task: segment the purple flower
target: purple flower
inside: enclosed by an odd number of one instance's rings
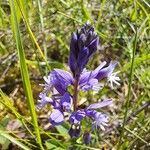
[[[56,98],[53,94],[53,99],[48,97],[47,97],[45,93],[44,94],[42,93],[40,94],[41,100],[39,100],[38,108],[42,108],[44,106],[49,103],[49,105],[50,103],[52,107],[53,105],[53,110],[51,114],[50,113],[49,121],[51,124],[55,126],[55,125],[59,125],[63,123],[64,119],[64,112],[69,112],[71,111],[72,103],[72,99],[70,95],[66,92],[63,96],[57,97]]]
[[[117,62],[112,62],[112,60],[108,66],[103,68],[97,73],[96,77],[99,81],[100,80],[104,78],[107,77],[112,74],[113,71],[117,64]]]
[[[71,111],[72,103],[72,99],[70,95],[66,92],[60,99],[56,101],[56,100],[54,101],[58,104],[57,105],[53,105],[54,109],[51,114],[49,120],[49,122],[53,125],[59,125],[63,123],[64,119],[64,112],[69,112]]]
[[[101,88],[101,84],[100,86],[99,81],[103,79],[104,78],[108,78],[108,82],[110,82],[112,89],[113,87],[113,83],[117,84],[118,85],[119,85],[118,81],[120,80],[119,77],[116,76],[116,73],[113,73],[113,71],[115,67],[117,64],[117,62],[110,62],[110,64],[106,67],[105,68],[106,62],[103,62],[102,64],[98,66],[95,70],[91,71],[85,71],[81,74],[80,78],[79,83],[80,88],[84,91],[91,90],[91,89],[95,91],[97,91]]]
[[[106,114],[99,112],[98,112],[93,109],[96,109],[104,107],[109,105],[113,102],[110,100],[106,100],[104,101],[92,104],[88,107],[82,110],[77,110],[77,111],[72,113],[69,119],[69,120],[71,123],[72,124],[77,124],[79,125],[84,118],[87,117],[91,118],[93,121],[94,119],[93,123],[93,127],[98,128],[96,127],[100,127],[103,131],[104,130],[104,126],[106,126],[108,121],[108,116]]]
[[[51,86],[52,86],[62,95],[67,91],[67,87],[71,84],[72,84],[74,79],[73,79],[72,75],[68,72],[60,69],[54,69],[54,71],[50,73],[49,78]]]
[[[52,91],[53,87],[54,88],[58,91],[58,93],[62,95],[67,91],[67,87],[72,84],[73,84],[74,79],[73,78],[71,74],[71,73],[68,72],[60,69],[55,69],[47,76],[49,77],[44,77],[44,79],[46,83],[44,84],[44,88],[43,93],[49,93],[47,92]]]
[[[94,28],[88,24],[86,24],[79,30],[77,30],[77,32],[72,34],[70,46],[69,64],[69,66],[72,72],[74,77],[77,76],[79,76],[82,71],[92,55],[97,49],[97,47],[99,43],[99,39],[95,32],[94,33]]]
[[[103,127],[107,126],[107,123],[109,118],[106,114],[98,112],[94,114],[96,115],[93,117],[95,117],[95,121],[93,123],[93,128],[95,128],[100,127],[104,132],[105,128]]]
[[[75,137],[76,138],[80,136],[81,130],[81,126],[77,124],[78,125],[72,125],[68,132],[71,138]]]

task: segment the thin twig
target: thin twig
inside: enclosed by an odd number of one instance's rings
[[[126,125],[132,118],[132,117],[136,117],[140,112],[146,109],[150,106],[150,101],[149,101],[144,104],[138,109],[134,112],[130,114],[126,121]]]
[[[22,79],[16,79],[14,80],[9,83],[0,85],[1,90],[3,88],[5,88],[16,85],[17,84],[21,84],[23,82]],[[36,77],[31,77],[30,80],[36,80],[40,81],[44,78],[41,77],[35,78]]]
[[[139,108],[128,116],[126,120],[125,125],[127,125],[133,118],[134,117],[135,117],[142,111],[147,109],[150,105],[150,101],[148,101],[145,103]],[[120,124],[116,124],[118,125],[115,125],[115,127],[110,126],[113,128],[111,128],[109,127],[106,133],[107,134],[111,133],[114,129],[117,129],[119,131],[121,127]]]

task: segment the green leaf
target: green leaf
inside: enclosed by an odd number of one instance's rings
[[[57,150],[55,149],[60,150],[64,150],[64,148],[60,147],[60,146],[55,140],[49,139],[51,140],[47,140],[45,144],[48,150]],[[60,142],[61,142],[61,141],[60,140]]]
[[[9,144],[11,143],[8,139],[3,136],[0,135],[0,144],[2,145],[2,149],[4,150],[8,149]]]
[[[64,126],[60,125],[61,126],[56,126],[57,131],[61,134],[64,134],[66,138],[69,138],[68,132],[68,128],[67,130]]]

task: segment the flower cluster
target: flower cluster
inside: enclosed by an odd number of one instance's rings
[[[97,49],[99,43],[99,39],[95,32],[94,33],[94,28],[89,25],[90,24],[85,24],[82,28],[75,33],[72,34],[70,46],[69,65],[71,73],[60,69],[55,69],[47,76],[49,77],[44,77],[45,83],[43,92],[41,92],[39,96],[40,98],[38,108],[43,108],[46,104],[50,104],[53,108],[53,109],[49,118],[49,121],[53,126],[62,124],[65,119],[64,114],[67,113],[69,114],[69,120],[71,127],[68,133],[72,137],[79,137],[81,134],[81,124],[82,120],[86,119],[90,119],[92,122],[92,126],[91,130],[95,128],[101,128],[103,131],[107,125],[108,120],[108,116],[105,114],[95,110],[109,105],[113,102],[109,99],[104,100],[93,104],[81,110],[78,106],[78,100],[79,102],[78,95],[79,91],[87,92],[88,90],[99,91],[102,85],[98,82],[102,80],[102,79],[107,78],[112,88],[114,83],[119,85],[119,77],[117,77],[117,73],[112,73],[117,63],[112,61],[108,64],[105,62],[101,63],[95,70],[91,71],[86,71],[85,67],[91,57]],[[83,139],[85,144],[89,144],[91,137],[90,133],[86,130],[83,135]],[[72,92],[69,91],[71,85],[72,87]]]

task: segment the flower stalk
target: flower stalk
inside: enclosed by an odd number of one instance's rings
[[[78,96],[78,86],[79,80],[78,76],[75,80],[74,84],[74,88],[73,101],[73,106],[75,112],[77,110]]]

